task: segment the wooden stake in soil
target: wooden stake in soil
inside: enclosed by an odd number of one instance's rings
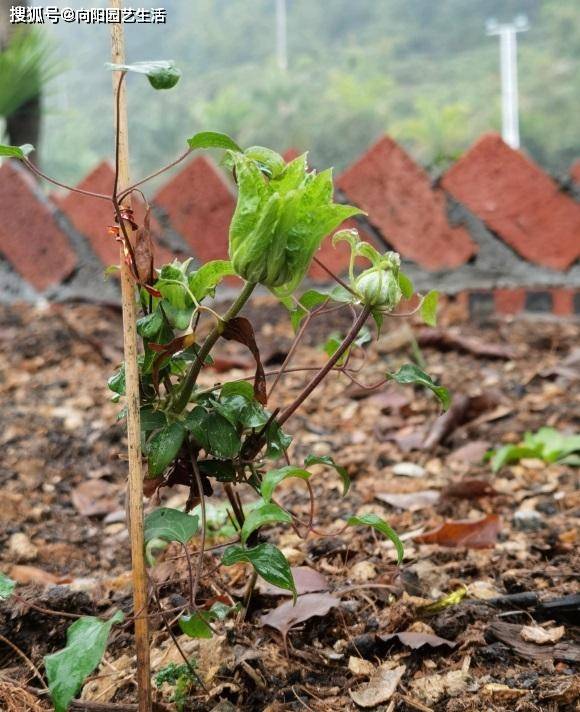
[[[137,361],[136,306],[134,281],[131,276],[121,247],[120,255],[125,367],[127,410],[127,429],[129,466],[126,509],[131,541],[132,571],[137,666],[138,712],[151,712],[151,691],[150,658],[147,607],[147,581],[144,555],[143,500],[140,435],[140,412],[139,379]],[[129,185],[129,160],[125,88],[121,84],[118,107],[118,190],[121,191]],[[114,23],[112,27],[112,62],[122,64],[125,60],[123,23]],[[117,118],[117,93],[122,76],[121,72],[113,72],[114,113]],[[111,7],[120,9],[122,0],[111,0]],[[129,238],[133,238],[130,223],[124,222]],[[123,205],[130,208],[130,198],[124,198]]]

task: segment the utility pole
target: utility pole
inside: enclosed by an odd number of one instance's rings
[[[287,25],[286,0],[276,0],[276,29],[277,51],[277,60],[278,68],[283,71],[286,71],[288,67],[287,46]]]
[[[502,137],[507,144],[515,149],[520,149],[519,122],[518,89],[517,54],[517,33],[530,29],[526,16],[520,15],[511,23],[500,24],[494,19],[490,19],[486,24],[487,33],[489,36],[500,35],[500,53],[502,96]]]

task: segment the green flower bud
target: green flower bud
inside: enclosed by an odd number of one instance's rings
[[[393,310],[398,304],[402,297],[402,293],[399,285],[399,281],[396,272],[389,268],[384,269],[373,267],[361,273],[357,278],[354,285],[355,290],[365,305],[373,307],[379,307],[389,310]]]
[[[332,177],[330,169],[318,174],[307,170],[305,155],[299,157],[282,168],[272,153],[264,149],[253,148],[248,151],[250,155],[230,153],[238,185],[238,198],[235,212],[230,226],[229,245],[230,260],[236,273],[247,281],[260,283],[284,295],[290,294],[305,276],[313,256],[325,236],[333,231],[346,219],[361,211],[351,206],[334,204]],[[264,167],[271,176],[265,176]]]

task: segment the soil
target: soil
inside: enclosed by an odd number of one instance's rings
[[[580,699],[579,572],[580,493],[577,468],[527,457],[494,473],[483,455],[490,448],[521,441],[525,433],[547,425],[569,433],[580,433],[580,324],[548,320],[519,320],[457,325],[450,311],[437,332],[409,328],[399,319],[390,320],[379,342],[366,346],[360,381],[371,384],[412,358],[424,360],[426,370],[454,393],[450,414],[443,416],[430,392],[390,384],[370,392],[334,373],[286,426],[294,441],[287,454],[299,465],[307,454],[330,455],[348,470],[353,486],[345,498],[337,474],[320,464],[312,467],[316,534],[281,526],[267,528],[262,536],[282,549],[294,567],[306,567],[320,574],[289,615],[277,610],[286,638],[263,618],[290,599],[261,582],[242,625],[232,618],[216,623],[213,639],[187,639],[170,613],[167,620],[187,656],[194,657],[202,684],[193,688],[184,710],[321,710],[476,710],[576,710]],[[120,313],[112,305],[17,306],[0,308],[0,471],[3,493],[0,499],[0,570],[17,580],[16,597],[0,603],[0,710],[52,710],[29,663],[43,671],[43,656],[64,646],[70,619],[58,613],[107,616],[119,608],[131,617],[130,555],[123,511],[126,469],[124,429],[105,383],[122,358]],[[103,664],[88,680],[80,696],[90,709],[131,709],[136,700],[131,620],[113,629]],[[219,568],[219,545],[232,539],[217,522],[198,595],[198,605],[241,601],[250,572],[242,565]],[[247,311],[254,322],[266,371],[279,368],[292,336],[283,314],[263,297]],[[164,608],[173,609],[187,602],[189,578],[183,553],[171,544],[151,569]],[[201,374],[205,385],[252,374],[252,357],[229,342],[220,346],[218,366]],[[397,567],[392,543],[370,528],[343,528],[349,515],[379,514],[403,537],[405,560]],[[151,619],[153,672],[181,659],[159,615]],[[304,522],[308,520],[311,501],[302,481],[288,480],[277,489],[277,500]],[[347,324],[338,317],[314,329],[295,364],[308,366],[324,362],[324,335]],[[308,376],[297,371],[284,376],[269,403],[271,408],[288,403]],[[164,506],[183,506],[188,492],[177,488],[160,492]],[[153,692],[160,709],[178,709],[167,683]],[[469,520],[470,534],[457,524],[439,531],[440,524]],[[312,571],[296,574],[303,584],[312,584]],[[218,507],[222,493],[218,488],[207,503]],[[544,632],[550,640],[537,643]]]

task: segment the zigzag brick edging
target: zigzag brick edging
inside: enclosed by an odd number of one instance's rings
[[[562,193],[555,182],[520,152],[512,150],[495,133],[484,136],[443,176],[442,186],[459,201],[477,215],[524,259],[557,270],[567,270],[580,256],[580,206]]]
[[[108,265],[119,263],[119,244],[108,232],[108,227],[115,224],[114,212],[109,202],[70,192],[64,197],[55,196],[54,200],[78,232],[87,238],[92,248],[103,264]],[[94,169],[75,187],[84,190],[106,195],[111,195],[114,183],[114,170],[107,161],[103,161]],[[172,260],[172,253],[161,245],[158,238],[161,233],[161,228],[153,216],[151,220],[151,227],[156,247],[155,253],[157,265]],[[136,223],[141,225],[145,214],[145,206],[140,196],[134,195],[132,201]]]
[[[418,262],[424,269],[433,270],[452,269],[464,264],[477,253],[477,246],[463,227],[454,227],[449,224],[446,209],[446,199],[443,193],[433,188],[426,172],[415,163],[401,147],[388,137],[384,137],[338,178],[338,185],[348,198],[368,213],[370,223],[378,229],[386,242],[405,258]]]
[[[41,292],[61,282],[69,277],[77,265],[77,257],[66,236],[61,229],[55,217],[54,210],[49,203],[41,199],[34,179],[20,165],[6,161],[0,168],[0,252],[21,276],[25,280],[36,290]]]
[[[385,136],[337,178],[337,200],[356,204],[369,215],[348,220],[342,227],[358,227],[361,237],[382,250],[393,248],[402,254],[405,269],[419,289],[438,288],[467,313],[484,316],[493,313],[513,315],[529,311],[559,315],[580,314],[580,161],[572,165],[565,190],[522,154],[506,146],[498,135],[484,135],[434,186],[428,175],[391,139]],[[0,272],[4,284],[0,300],[36,299],[42,296],[57,299],[73,296],[115,298],[117,285],[103,283],[103,267],[118,261],[118,246],[106,229],[114,221],[109,203],[75,194],[46,198],[33,178],[17,163],[6,162],[0,168]],[[235,206],[234,186],[208,157],[200,155],[193,158],[158,190],[152,201],[152,230],[157,246],[157,264],[191,255],[199,261],[227,258],[228,228]],[[323,242],[317,256],[335,273],[346,273],[350,251],[343,243],[333,248],[330,235]],[[77,187],[105,194],[112,192],[113,172],[109,163],[101,162]],[[308,278],[315,282],[327,282],[328,274],[318,265],[313,263]],[[144,202],[135,195],[135,217],[140,224],[144,213]],[[284,155],[289,160],[298,153],[289,151]]]

